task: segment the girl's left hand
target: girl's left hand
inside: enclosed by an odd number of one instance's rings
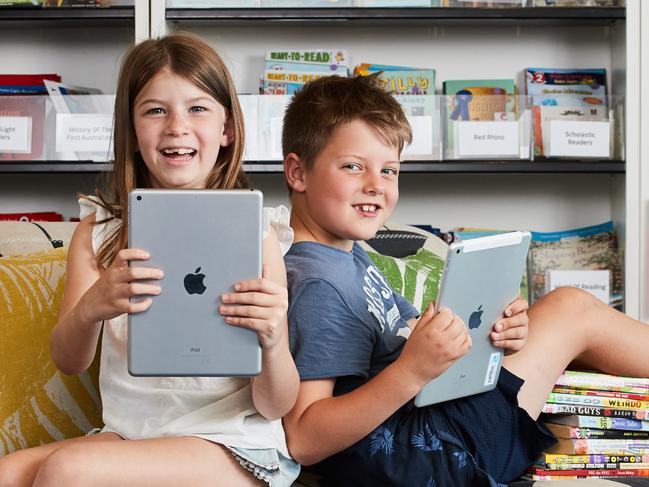
[[[518,298],[505,309],[505,317],[496,322],[491,333],[491,338],[494,345],[505,349],[505,356],[514,353],[522,349],[526,342],[528,333],[529,320],[527,314],[528,304],[525,300]]]
[[[222,304],[219,308],[219,312],[225,316],[225,321],[229,324],[254,330],[258,335],[261,346],[265,349],[271,348],[278,343],[287,331],[286,321],[288,306],[288,293],[286,288],[270,279],[270,269],[269,265],[263,265],[261,278],[241,282],[234,285],[235,293],[226,293],[221,296]]]

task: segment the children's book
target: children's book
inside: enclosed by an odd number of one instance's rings
[[[455,135],[455,124],[462,121],[491,121],[511,118],[516,119],[515,115],[507,115],[516,113],[516,88],[514,79],[496,79],[492,80],[476,79],[474,80],[447,80],[443,82],[443,94],[447,96],[444,105],[445,112],[443,116],[446,121],[445,127],[446,155],[450,158],[455,157],[457,143]]]
[[[558,438],[574,439],[583,438],[619,439],[649,439],[649,431],[614,430],[612,429],[599,429],[576,427],[546,422],[545,426]]]
[[[532,97],[532,104],[543,106],[565,106],[569,107],[586,106],[607,106],[607,86],[605,69],[565,69],[543,68],[526,68],[526,83],[527,95]]]
[[[586,371],[566,370],[559,377],[556,382],[557,386],[569,387],[575,389],[582,389],[612,391],[643,394],[649,394],[649,378],[644,378],[617,376],[606,374]],[[608,225],[605,229],[607,231]]]
[[[621,255],[617,247],[617,241],[612,221],[603,224],[557,232],[532,232],[532,239],[528,261],[528,279],[531,284],[530,302],[534,302],[544,294],[546,288],[545,281],[548,270],[580,270],[584,269],[599,270],[609,270],[611,274],[611,300],[610,305],[621,305],[623,290],[622,265]]]
[[[577,469],[556,471],[531,467],[528,472],[532,480],[558,480],[571,479],[590,478],[613,479],[621,477],[644,477],[649,476],[649,469]]]
[[[550,149],[550,138],[551,132],[550,127],[552,120],[575,121],[603,121],[609,119],[607,106],[575,106],[533,105],[532,110],[535,141],[534,156],[542,156],[547,155]]]
[[[558,404],[546,402],[542,409],[542,413],[551,414],[572,414],[588,416],[633,419],[645,421],[649,419],[649,413],[643,410],[622,409],[598,406],[588,406],[577,404]]]
[[[560,463],[538,464],[535,464],[535,467],[547,470],[559,471],[563,471],[577,469],[598,470],[607,469],[617,469],[621,470],[636,469],[649,469],[649,463],[645,462],[632,463],[628,462],[609,462],[607,463],[568,463],[564,464]],[[610,456],[613,458],[619,458],[615,456]]]
[[[265,63],[265,70],[296,71],[321,71],[333,74],[341,74],[347,77],[349,68],[349,56],[347,51],[343,49],[315,49],[311,50],[269,50],[266,52]]]
[[[649,462],[649,456],[641,455],[621,455],[591,454],[579,455],[543,453],[538,460],[537,464],[562,464],[566,465],[575,464],[600,464],[621,462],[622,463],[645,463]]]
[[[624,455],[628,454],[637,455],[644,455],[649,454],[649,441],[640,439],[614,439],[610,440],[604,439],[571,439],[559,438],[557,443],[547,450],[548,453],[571,454],[581,455],[590,454]]]
[[[376,72],[380,72],[379,78],[386,90],[397,95],[435,95],[435,70],[407,67],[363,63],[354,69],[355,76],[366,76]]]
[[[560,394],[569,394],[593,397],[604,397],[622,399],[626,399],[644,401],[649,401],[649,395],[644,393],[641,394],[637,393],[630,393],[611,391],[578,389],[567,387],[555,386],[552,391],[552,392]]]
[[[649,432],[649,421],[646,421],[624,418],[599,417],[576,415],[552,415],[544,418],[544,422],[565,425],[580,428],[594,428],[602,430],[616,430]]]

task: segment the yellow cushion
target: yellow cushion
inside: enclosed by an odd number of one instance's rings
[[[50,251],[28,255],[0,258],[0,457],[15,450],[82,435],[94,427],[101,426],[100,400],[96,383],[97,373],[96,363],[88,372],[75,376],[66,376],[57,370],[51,359],[49,351],[49,334],[56,322],[64,288],[67,248],[58,248]]]

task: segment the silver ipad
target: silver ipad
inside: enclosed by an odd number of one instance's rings
[[[414,404],[420,407],[488,391],[495,388],[502,364],[503,350],[494,346],[491,341],[490,336],[494,323],[504,316],[504,309],[519,296],[520,286],[531,236],[529,232],[512,232],[453,243],[449,247],[436,308],[448,307],[465,322],[472,340],[472,349],[440,375],[427,384],[415,397]]]
[[[153,303],[147,311],[128,315],[128,371],[134,376],[250,376],[259,374],[261,369],[261,350],[256,332],[227,324],[218,310],[221,293],[232,291],[235,282],[260,277],[262,264],[262,193],[252,190],[134,190],[129,195],[128,247],[146,249],[152,258],[146,261],[133,261],[130,265],[155,267],[164,270],[164,279],[155,282],[161,286],[161,295],[151,296]]]

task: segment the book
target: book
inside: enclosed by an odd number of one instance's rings
[[[597,406],[587,406],[575,404],[558,404],[546,402],[542,409],[542,413],[553,414],[572,414],[589,416],[632,419],[641,420],[649,420],[649,413],[643,410],[621,409]]]
[[[539,106],[555,106],[574,107],[607,106],[607,85],[605,69],[566,69],[544,68],[527,68],[525,72],[527,95],[532,97],[532,104]]]
[[[444,138],[446,142],[445,156],[452,159],[458,157],[458,147],[457,132],[455,128],[456,124],[463,121],[492,121],[503,118],[503,114],[516,113],[516,88],[514,79],[496,79],[490,80],[476,79],[474,80],[447,80],[443,82],[443,94],[447,96],[444,103],[445,111],[443,115],[445,131]],[[504,118],[512,118],[507,115]]]
[[[557,404],[577,404],[587,406],[594,406],[610,408],[649,411],[649,401],[645,401],[605,397],[589,396],[585,396],[577,394],[553,393],[548,394],[547,402]]]
[[[649,394],[649,378],[624,377],[586,371],[579,371],[565,370],[556,381],[556,385],[579,389],[614,391],[644,394]]]
[[[64,221],[63,215],[57,212],[51,211],[47,211],[43,212],[36,212],[14,213],[0,213],[0,221],[39,221],[56,222],[60,222]]]
[[[44,86],[42,80],[61,81],[61,77],[57,74],[53,74],[0,74],[0,85],[21,86]]]
[[[528,279],[531,284],[529,301],[533,303],[545,293],[546,286],[545,282],[547,271],[554,270],[607,270],[611,271],[610,296],[610,305],[621,305],[623,285],[622,258],[617,249],[617,241],[612,221],[608,221],[602,224],[556,232],[532,232],[532,238],[528,260]]]
[[[550,453],[543,453],[539,458],[538,463],[545,464],[594,464],[615,463],[619,462],[626,463],[645,463],[649,462],[649,455],[636,455],[632,454],[628,455],[589,454],[581,455],[554,454]]]
[[[598,390],[576,389],[568,387],[555,386],[552,392],[562,394],[584,395],[585,396],[602,397],[637,400],[640,401],[649,401],[649,394],[641,394]]]
[[[543,68],[527,68],[525,72],[527,94],[532,98],[532,114],[534,121],[535,143],[535,156],[547,155],[550,142],[550,125],[552,120],[585,121],[601,121],[609,119],[608,108],[606,77],[606,69],[565,69]]]
[[[602,417],[575,415],[553,415],[547,417],[546,421],[554,423],[583,428],[611,429],[633,431],[645,431],[649,432],[649,421],[638,420],[626,418],[620,418]]]
[[[604,478],[627,477],[645,477],[649,476],[649,469],[579,469],[558,471],[554,470],[548,470],[532,467],[528,470],[533,480],[551,480],[573,478]]]
[[[563,471],[577,469],[597,470],[606,469],[618,469],[622,470],[633,469],[645,469],[649,468],[649,463],[645,462],[637,463],[631,463],[615,462],[613,463],[568,463],[564,464],[560,463],[555,463],[545,464],[539,467],[546,470]]]
[[[343,49],[313,49],[311,50],[270,50],[266,51],[265,64],[265,70],[296,71],[319,71],[326,72],[330,74],[341,74],[347,77],[349,69],[349,56],[347,51]]]
[[[436,71],[433,69],[427,69],[397,66],[364,63],[355,67],[354,72],[355,76],[366,76],[374,73],[379,72],[379,78],[384,88],[388,91],[396,95],[435,95],[435,75]]]
[[[640,455],[649,454],[649,440],[635,439],[572,439],[558,438],[558,442],[545,451],[549,453],[557,453],[583,455],[590,454],[624,455],[627,454]]]
[[[600,429],[577,427],[546,422],[545,425],[557,438],[576,439],[582,438],[621,439],[649,439],[649,431],[632,431],[605,429]]]

